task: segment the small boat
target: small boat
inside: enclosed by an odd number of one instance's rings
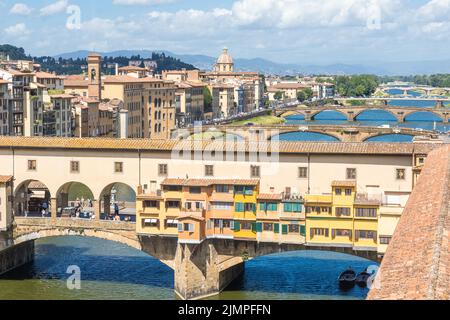
[[[338,279],[340,288],[343,289],[350,289],[354,287],[356,278],[356,272],[352,269],[350,268],[341,273]]]
[[[366,287],[367,285],[367,280],[369,279],[370,275],[366,270],[358,274],[355,281],[358,286],[362,288]]]

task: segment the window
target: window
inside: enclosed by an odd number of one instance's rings
[[[70,171],[73,173],[79,173],[79,161],[71,161],[70,164]]]
[[[308,168],[306,167],[299,167],[298,170],[298,177],[301,178],[307,178],[308,176]]]
[[[142,219],[142,227],[158,227],[159,220],[157,219]]]
[[[300,226],[295,224],[290,224],[288,227],[288,232],[290,233],[294,233],[298,234],[300,231]]]
[[[235,186],[234,191],[237,194],[241,194],[251,196],[253,195],[253,187],[249,186]]]
[[[216,185],[215,190],[218,193],[228,193],[229,191],[229,186],[227,185]]]
[[[376,231],[358,230],[356,232],[356,240],[361,239],[373,239],[375,242],[377,238],[377,233]]]
[[[28,170],[35,171],[37,169],[37,165],[36,160],[28,160]]]
[[[289,212],[298,213],[302,212],[302,205],[299,203],[284,203],[284,212]]]
[[[328,237],[329,235],[329,229],[323,228],[310,228],[310,234],[312,239],[315,236],[323,236]]]
[[[396,169],[396,179],[399,180],[405,180],[406,178],[406,176],[405,169]]]
[[[189,193],[192,194],[200,194],[201,192],[201,187],[189,187]]]
[[[345,195],[347,196],[351,196],[352,194],[352,189],[345,189]]]
[[[232,204],[233,203],[219,202],[215,202],[211,203],[211,209],[216,210],[231,210]]]
[[[335,190],[335,194],[338,196],[340,196],[342,193],[342,189],[340,188],[336,188]]]
[[[159,208],[159,201],[143,201],[143,206],[144,210],[146,208]]]
[[[350,216],[351,214],[351,209],[349,208],[338,208],[340,207],[336,208],[336,215],[339,216]]]
[[[166,228],[177,228],[178,226],[178,221],[176,220],[167,219],[166,222]]]
[[[166,203],[166,207],[169,208],[180,208],[180,201],[167,201]]]
[[[185,232],[189,232],[191,233],[195,231],[195,227],[194,224],[186,223],[184,225],[184,230]]]
[[[214,166],[212,165],[205,165],[205,176],[214,176]]]
[[[241,222],[241,229],[244,230],[252,230],[252,223],[250,222]]]
[[[380,236],[380,244],[389,245],[390,242],[392,238],[391,236]]]
[[[371,217],[376,218],[377,216],[377,209],[375,208],[356,208],[356,213],[355,211],[356,217]]]
[[[347,168],[347,175],[346,175],[348,180],[355,180],[357,176],[357,173],[356,168]]]
[[[256,208],[255,204],[253,203],[246,203],[245,202],[244,207],[245,212],[249,212],[253,211],[254,212]]]
[[[115,173],[123,173],[123,162],[115,162],[114,167]]]
[[[251,178],[260,178],[260,166],[251,166]]]
[[[264,231],[268,231],[272,232],[274,229],[274,224],[272,223],[263,223],[263,229]]]
[[[168,165],[166,164],[159,164],[158,167],[158,172],[159,176],[167,176],[168,174]]]

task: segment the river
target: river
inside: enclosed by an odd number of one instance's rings
[[[383,126],[388,125],[391,127],[403,127],[427,130],[437,130],[441,132],[450,132],[450,124],[444,123],[439,117],[427,112],[426,108],[430,108],[436,105],[435,101],[409,100],[399,100],[394,98],[388,102],[390,106],[407,107],[420,107],[424,108],[424,112],[418,112],[407,117],[405,123],[398,123],[395,117],[391,114],[382,110],[369,110],[363,113],[353,122],[349,122],[343,114],[335,111],[325,111],[317,115],[313,121],[305,121],[303,116],[299,115],[294,115],[286,117],[286,124],[311,125],[311,124],[326,125],[370,126]],[[328,135],[308,132],[297,132],[280,135],[280,141],[323,141],[336,142],[339,140]],[[409,135],[393,134],[369,139],[368,142],[412,142],[413,137]],[[420,94],[412,92],[408,92],[412,96],[419,96]],[[394,91],[390,94],[400,94]]]
[[[0,277],[0,300],[13,299],[42,299],[47,300],[82,299],[116,300],[149,299],[161,299],[170,300],[176,298],[173,292],[173,271],[157,260],[137,250],[113,242],[92,238],[70,237],[58,237],[36,240],[35,261]],[[244,274],[220,295],[211,299],[237,299],[241,300],[264,299],[286,300],[291,299],[365,299],[368,290],[357,287],[347,292],[340,291],[336,280],[340,272],[351,265],[356,271],[361,271],[374,263],[364,259],[338,253],[314,251],[301,251],[265,256],[247,262]],[[70,265],[78,265],[81,270],[81,290],[67,290],[66,282],[69,276],[66,271]]]

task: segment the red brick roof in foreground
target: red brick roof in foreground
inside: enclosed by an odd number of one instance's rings
[[[422,300],[427,299],[439,299],[446,300],[450,299],[450,244],[449,240],[450,230],[450,144],[430,153],[428,157],[418,182],[409,199],[381,265],[378,275],[380,281],[379,285],[372,289],[369,294],[368,299],[417,299]]]

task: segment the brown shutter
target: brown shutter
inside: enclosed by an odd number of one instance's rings
[[[359,241],[359,231],[357,230],[355,230],[355,241]]]
[[[332,229],[332,239],[335,239],[336,235],[336,230],[334,229]]]

